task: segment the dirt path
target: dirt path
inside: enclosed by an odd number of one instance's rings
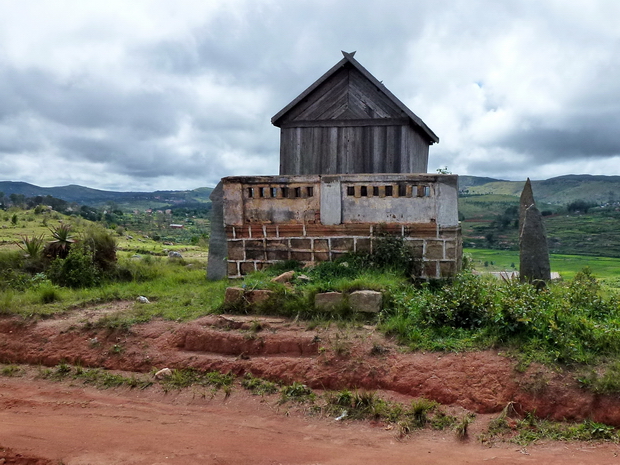
[[[494,463],[501,464],[619,464],[618,445],[560,444],[522,448],[512,445],[488,448],[475,441],[464,443],[457,441],[452,433],[421,433],[400,441],[393,432],[366,422],[337,422],[332,419],[312,418],[293,412],[287,416],[284,408],[277,409],[272,402],[261,402],[259,398],[236,392],[226,401],[222,395],[210,400],[192,398],[189,393],[165,395],[159,392],[134,391],[122,389],[101,391],[59,383],[19,378],[2,378],[0,382],[0,436],[2,444],[26,456],[37,456],[68,465],[89,464],[340,464],[409,464],[413,463],[436,464]]]
[[[596,396],[580,388],[572,376],[533,366],[523,374],[514,369],[514,361],[491,351],[465,354],[407,353],[370,327],[311,327],[280,318],[237,316],[211,316],[187,323],[156,321],[119,331],[105,321],[135,305],[131,302],[117,302],[72,312],[39,322],[0,317],[0,362],[52,366],[64,361],[85,366],[145,373],[155,368],[192,368],[254,375],[276,381],[300,381],[316,389],[377,389],[406,403],[416,397],[425,397],[459,409],[467,409],[478,413],[471,436],[509,402],[525,412],[535,410],[544,417],[597,420],[620,426],[620,398]],[[618,445],[556,443],[524,449],[511,445],[489,448],[474,440],[462,443],[450,432],[422,432],[402,441],[384,425],[309,417],[277,405],[273,399],[263,401],[238,388],[227,401],[221,395],[210,401],[191,389],[166,395],[155,387],[143,391],[119,389],[102,391],[66,383],[53,383],[33,377],[0,378],[0,464],[153,464],[157,463],[258,464],[312,464],[405,463],[448,464],[475,463],[620,464]]]

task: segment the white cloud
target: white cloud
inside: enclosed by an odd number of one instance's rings
[[[617,129],[620,122],[620,31],[617,26],[620,4],[614,0],[560,0],[501,2],[489,0],[387,1],[351,0],[180,0],[149,0],[93,2],[78,1],[0,0],[0,171],[4,180],[21,180],[45,186],[72,183],[117,190],[182,189],[215,184],[221,176],[245,174],[274,174],[278,171],[279,131],[270,125],[270,118],[340,59],[339,50],[359,52],[355,57],[437,133],[441,142],[431,148],[430,170],[447,165],[452,172],[513,179],[538,178],[572,173],[619,174],[620,138]]]

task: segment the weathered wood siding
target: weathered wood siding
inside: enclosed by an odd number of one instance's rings
[[[280,174],[287,175],[368,173],[423,173],[427,171],[430,140],[414,126],[404,111],[350,64],[334,74],[305,99],[300,102],[287,113],[281,121]]]
[[[302,127],[281,129],[281,155],[280,173],[284,175],[376,173],[423,173],[427,172],[429,146],[410,126],[354,126],[332,127]]]

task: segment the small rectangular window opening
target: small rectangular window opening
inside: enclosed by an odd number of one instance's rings
[[[347,186],[347,196],[354,196],[355,194],[355,190],[354,186]]]
[[[387,186],[385,186],[385,196],[389,197],[393,196],[393,186],[389,185]]]
[[[375,196],[375,197],[379,196],[379,187],[377,186],[373,186],[372,188],[373,192],[373,196]]]
[[[260,198],[264,198],[265,196],[264,188],[263,187],[259,187],[261,188],[258,188],[259,192],[259,196]]]
[[[430,186],[424,186],[424,196],[426,197],[430,197],[431,193],[430,188]]]
[[[295,187],[294,190],[294,197],[297,198],[301,197],[301,188],[299,187]]]
[[[399,197],[405,197],[406,195],[406,184],[402,183],[398,184],[398,193]]]
[[[289,189],[286,187],[282,187],[281,189],[282,197],[284,198],[288,198],[289,193]]]
[[[361,186],[361,190],[360,195],[363,197],[367,197],[368,195],[368,190],[367,186]]]
[[[254,189],[251,187],[250,186],[247,190],[249,199],[254,197]]]
[[[309,186],[306,188],[307,192],[307,196],[309,197],[313,197],[313,186]]]
[[[270,190],[270,195],[272,198],[276,198],[277,196],[277,188],[275,187],[271,187]]]

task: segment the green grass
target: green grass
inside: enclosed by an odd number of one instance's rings
[[[544,219],[551,252],[568,254],[616,257],[620,258],[620,213],[611,211],[603,212],[595,211],[587,214],[558,215]]]
[[[97,287],[73,290],[55,286],[45,280],[20,292],[10,290],[0,291],[0,313],[20,315],[26,317],[51,315],[73,309],[122,300],[135,301],[138,296],[146,296],[151,303],[147,304],[136,303],[131,310],[119,315],[109,317],[101,323],[111,326],[127,325],[148,320],[155,316],[175,320],[188,320],[217,311],[223,301],[224,291],[228,284],[226,280],[211,282],[206,280],[205,271],[199,262],[192,268],[163,259],[152,259],[150,264],[137,264],[133,262],[129,264],[140,269],[143,279],[126,282],[107,282]]]
[[[601,257],[573,255],[550,254],[551,270],[559,272],[563,279],[572,279],[580,271],[586,267],[589,267],[592,273],[600,280],[612,284],[620,280],[620,258]],[[471,262],[474,268],[478,271],[505,271],[518,270],[519,266],[519,252],[515,251],[484,249],[477,249],[466,248],[463,253],[471,258]],[[488,266],[484,266],[486,262]],[[515,267],[511,267],[514,263]]]
[[[590,420],[585,420],[581,422],[558,422],[537,418],[532,412],[522,416],[517,414],[511,402],[498,416],[491,421],[486,431],[478,437],[482,442],[491,444],[497,441],[510,442],[524,446],[547,440],[560,441],[604,441],[617,443],[620,439],[620,431],[612,426],[607,425]]]
[[[381,328],[414,350],[462,351],[503,347],[511,351],[525,363],[535,360],[545,364],[580,365],[595,365],[605,357],[612,358],[620,355],[620,301],[614,292],[607,295],[593,276],[586,271],[577,274],[572,281],[548,285],[545,290],[539,291],[532,285],[463,273],[448,285],[412,287],[394,294],[392,307],[382,313]]]

